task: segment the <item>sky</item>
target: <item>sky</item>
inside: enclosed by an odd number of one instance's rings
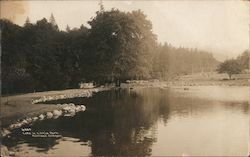
[[[151,20],[153,25],[153,31],[158,37],[158,41],[162,43],[166,42],[171,44],[176,47],[196,48],[212,52],[217,59],[222,61],[229,58],[236,57],[245,50],[249,49],[250,23],[250,1],[232,0],[205,0],[201,1],[195,0],[163,0],[159,1],[153,0],[145,1],[141,0],[127,1],[103,0],[105,10],[116,8],[122,11],[130,11],[140,9],[147,15],[147,19]],[[91,18],[95,16],[95,12],[99,9],[98,0],[69,1],[65,0],[63,1],[30,1],[1,1],[0,4],[0,14],[2,18],[7,18],[19,25],[23,25],[27,17],[34,23],[44,17],[49,19],[52,12],[60,29],[65,30],[67,23],[71,28],[78,27],[82,24],[89,27],[87,23]]]

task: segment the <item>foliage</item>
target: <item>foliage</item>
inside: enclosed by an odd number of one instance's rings
[[[80,62],[79,53],[82,49],[83,44],[86,40],[87,32],[87,28],[82,27],[74,31],[67,33],[58,31],[57,25],[50,23],[45,19],[43,19],[34,24],[29,24],[22,27],[13,24],[9,21],[5,20],[0,20],[3,39],[2,42],[2,49],[3,53],[2,58],[2,93],[8,93],[25,92],[49,90],[54,89],[61,89],[77,87],[77,85],[80,81],[81,74],[79,66]]]
[[[90,29],[81,24],[80,28],[70,28],[67,25],[67,31],[60,31],[52,13],[48,22],[45,18],[40,20],[35,23],[31,23],[28,17],[23,27],[18,26],[7,20],[0,20],[2,35],[2,91],[4,94],[9,93],[17,93],[61,89],[76,88],[81,81],[93,81],[98,84],[103,84],[109,82],[116,82],[118,85],[122,82],[128,79],[148,79],[152,78],[161,79],[168,79],[173,76],[205,71],[213,71],[218,63],[210,53],[191,49],[181,48],[176,48],[167,43],[162,45],[157,43],[156,36],[152,31],[152,24],[143,12],[139,10],[130,12],[124,12],[114,9],[106,12],[102,6],[94,18],[89,21]]]
[[[220,64],[217,70],[220,73],[227,73],[230,79],[231,79],[232,75],[235,74],[239,74],[241,71],[242,70],[240,65],[237,60],[233,59],[229,59],[231,60],[227,60]]]
[[[98,12],[96,17],[91,21],[89,23],[91,27],[90,36],[89,36],[91,48],[92,56],[91,60],[96,62],[92,65],[97,73],[96,73],[95,77],[100,78],[104,78],[110,81],[117,80],[121,80],[135,78],[145,78],[149,76],[149,56],[153,46],[155,42],[155,36],[152,32],[152,27],[151,22],[147,20],[145,15],[140,11],[134,11],[130,13],[121,12],[113,9],[113,10],[105,12]]]
[[[207,72],[211,72],[215,70],[218,64],[218,62],[213,56],[211,53],[203,51],[198,51],[197,49],[177,48],[174,47],[169,44],[165,43],[164,45],[158,45],[158,46],[154,54],[153,65],[153,74],[154,78],[162,79],[166,80],[176,76],[189,74]]]
[[[242,54],[237,57],[237,60],[239,64],[240,64],[242,69],[249,69],[250,67],[249,68],[250,64],[250,51],[249,50],[245,50]]]

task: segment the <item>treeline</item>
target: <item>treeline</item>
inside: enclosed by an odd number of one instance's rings
[[[246,50],[236,58],[236,60],[239,64],[241,69],[244,70],[246,69],[250,69],[249,65],[250,67],[250,50]]]
[[[29,18],[22,27],[4,19],[0,20],[1,29],[2,55],[1,73],[2,83],[2,94],[39,91],[73,88],[78,87],[79,82],[87,82],[92,81],[98,84],[114,82],[118,84],[128,79],[169,79],[173,76],[215,70],[218,63],[213,57],[211,53],[204,52],[196,50],[183,48],[176,48],[168,44],[161,44],[157,43],[156,35],[152,31],[152,25],[143,12],[139,10],[130,12],[123,12],[113,9],[109,11],[102,10],[97,12],[96,16],[89,21],[90,29],[82,25],[80,28],[69,29],[68,25],[66,31],[59,30],[55,19],[52,14],[49,20],[45,19],[40,20],[35,23],[30,23]]]
[[[166,44],[162,45],[158,45],[156,53],[153,55],[155,56],[153,69],[154,73],[154,77],[166,80],[166,79],[170,79],[177,76],[182,75],[192,74],[196,73],[211,72],[215,71],[219,63],[213,56],[212,54],[204,51],[202,51],[195,49],[181,48],[183,47],[177,48],[174,47],[169,44]]]

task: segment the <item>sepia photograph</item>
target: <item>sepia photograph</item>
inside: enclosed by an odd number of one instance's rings
[[[1,157],[76,157],[99,156],[201,156],[245,156],[250,157],[250,0],[244,0],[0,0],[0,19],[1,103],[0,107]]]

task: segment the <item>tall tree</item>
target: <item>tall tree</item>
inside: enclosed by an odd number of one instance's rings
[[[148,66],[149,60],[148,54],[149,55],[150,48],[155,42],[155,36],[152,32],[152,27],[151,22],[147,20],[145,15],[140,11],[136,11],[129,13],[122,12],[118,10],[112,9],[111,11],[99,12],[95,18],[91,21],[89,23],[91,26],[90,38],[92,50],[93,57],[96,62],[94,64],[95,70],[99,76],[95,77],[106,79],[113,81],[114,80],[119,83],[122,80],[130,78],[142,78],[149,77],[150,70]]]
[[[66,31],[69,32],[70,32],[70,28],[68,24],[66,27]]]
[[[105,11],[104,7],[103,2],[104,1],[100,0],[99,4],[100,8],[101,9],[98,11],[103,12]]]
[[[32,25],[30,21],[29,17],[27,17],[25,22],[24,25],[24,26],[28,26]]]
[[[49,19],[49,23],[51,23],[53,27],[57,30],[58,30],[58,27],[54,16],[52,12],[51,15]]]

